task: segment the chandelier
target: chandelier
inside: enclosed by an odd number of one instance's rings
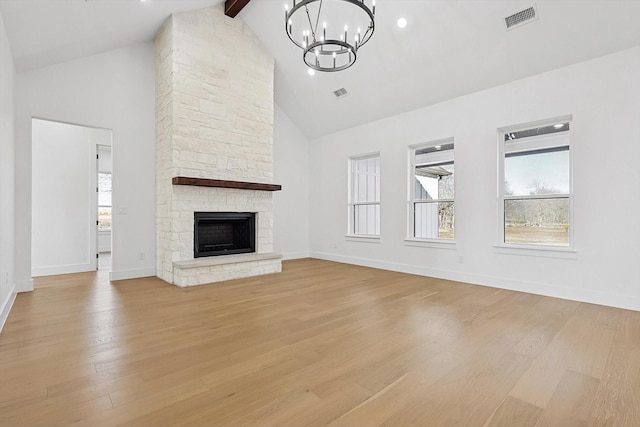
[[[374,30],[375,0],[371,0],[371,8],[362,0],[293,0],[293,7],[285,6],[285,26],[288,37],[297,46],[303,50],[303,60],[310,69],[327,72],[340,71],[348,68],[356,62],[358,50],[372,37]]]

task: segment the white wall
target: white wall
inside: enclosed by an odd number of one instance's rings
[[[308,257],[309,253],[309,141],[283,111],[276,104],[274,114],[274,183],[283,185],[283,190],[274,193],[274,251],[283,254],[283,259],[290,259]]]
[[[111,144],[111,131],[43,120],[33,119],[32,131],[32,276],[38,276],[81,272],[96,270],[97,202],[96,190],[97,182],[97,163],[96,159],[97,145]]]
[[[155,96],[153,43],[143,43],[88,57],[19,74],[16,83],[16,212],[16,273],[19,291],[34,289],[31,274],[31,117],[46,119],[113,130],[113,193],[114,217],[112,279],[118,279],[155,275],[155,119],[154,114]]]
[[[15,73],[12,53],[7,38],[3,19],[0,14],[0,331],[1,331],[15,297],[14,250],[15,207],[14,188],[15,166],[14,105],[14,83]]]
[[[640,159],[640,46],[632,49],[570,66],[330,135],[311,142],[311,242],[312,256],[340,261],[610,305],[640,310],[640,169],[637,164]],[[497,127],[572,114],[572,147],[574,158],[574,211],[575,253],[565,258],[544,252],[507,251],[497,248]],[[455,137],[456,181],[456,246],[452,249],[406,246],[403,240],[406,236],[407,182],[407,145]],[[376,151],[381,153],[382,243],[360,243],[346,240],[347,157]],[[603,225],[603,217],[614,218]]]

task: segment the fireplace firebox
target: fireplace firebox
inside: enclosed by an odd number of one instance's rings
[[[248,212],[194,212],[194,258],[255,252],[256,228],[256,214]]]

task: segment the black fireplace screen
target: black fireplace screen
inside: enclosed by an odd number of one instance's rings
[[[194,258],[255,252],[255,213],[235,212],[194,212]]]

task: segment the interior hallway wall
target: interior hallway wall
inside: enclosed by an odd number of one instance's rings
[[[33,290],[31,275],[31,178],[32,174],[31,121],[33,117],[113,130],[113,206],[114,212],[113,255],[111,276],[113,280],[155,275],[155,113],[154,53],[153,44],[149,42],[130,46],[104,53],[18,74],[16,84],[16,183],[16,210],[21,213],[16,220],[16,272],[19,291]]]
[[[14,119],[14,92],[15,70],[11,49],[6,35],[6,31],[2,15],[0,15],[0,332],[5,322],[16,294],[14,262],[15,264],[15,189],[15,142]]]

